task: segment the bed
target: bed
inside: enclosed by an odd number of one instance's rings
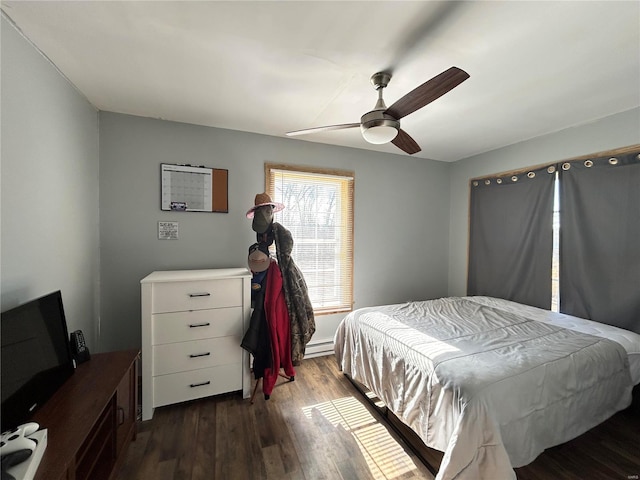
[[[452,297],[420,302],[364,308],[352,312],[343,319],[335,333],[334,348],[339,366],[345,375],[369,388],[392,413],[417,434],[425,445],[444,453],[436,479],[516,479],[514,469],[528,464],[547,448],[575,438],[631,404],[633,385],[640,383],[640,335],[618,328],[495,298],[479,297]]]

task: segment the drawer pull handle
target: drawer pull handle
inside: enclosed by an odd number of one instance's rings
[[[196,324],[191,324],[190,323],[189,328],[194,328],[201,327],[210,326],[210,323],[208,322],[204,323]]]
[[[193,388],[201,386],[205,386],[210,384],[211,382],[209,381],[204,382],[195,384],[190,384],[190,387]]]
[[[207,353],[194,354],[190,354],[190,358],[194,358],[208,356],[210,355],[210,352],[205,352]]]
[[[191,293],[190,292],[189,297],[193,298],[196,297],[204,297],[212,295],[208,292],[202,292],[200,293]]]

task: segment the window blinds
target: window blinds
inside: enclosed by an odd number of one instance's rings
[[[292,256],[297,265],[303,273],[315,313],[331,313],[351,310],[353,301],[353,204],[354,176],[349,172],[330,170],[319,170],[303,167],[267,164],[265,168],[266,178],[266,190],[274,201],[284,203],[285,209],[275,214],[275,220],[291,231],[294,242]]]

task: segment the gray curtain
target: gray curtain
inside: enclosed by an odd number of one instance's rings
[[[640,333],[640,154],[634,153],[613,157],[606,157],[590,160],[565,163],[560,170],[560,211],[561,217],[560,240],[560,312],[620,327]]]
[[[483,295],[497,297],[547,309],[551,307],[551,278],[553,238],[552,224],[553,208],[553,190],[556,168],[552,166],[512,176],[488,178],[472,182],[470,204],[470,237],[467,294],[472,295]]]

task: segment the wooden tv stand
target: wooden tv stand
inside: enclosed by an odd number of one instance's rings
[[[79,365],[74,373],[54,395],[34,414],[32,420],[48,430],[47,446],[35,476],[33,480],[108,480],[114,478],[130,441],[136,437],[138,362],[139,350],[126,351],[92,354],[90,360]]]

